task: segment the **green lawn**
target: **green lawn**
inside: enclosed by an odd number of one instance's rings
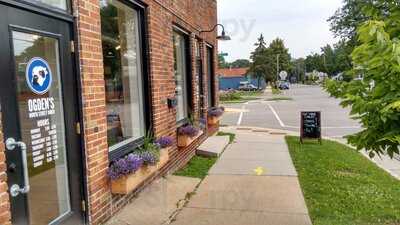
[[[235,92],[231,92],[221,93],[219,97],[220,98],[220,102],[225,104],[244,103],[248,101],[261,99],[258,96],[262,94],[262,92],[260,91],[233,91]]]
[[[198,178],[202,179],[206,177],[209,170],[215,163],[217,159],[218,158],[209,158],[198,156],[194,156],[186,166],[180,170],[174,173],[174,175],[190,177]]]
[[[247,101],[242,100],[238,100],[226,101],[221,101],[220,99],[220,104],[239,104],[247,102]]]
[[[400,182],[391,176],[354,150],[344,145],[330,141],[323,141],[322,146],[315,142],[308,141],[302,145],[299,142],[299,137],[286,137],[286,138],[292,158],[299,175],[300,182],[312,220],[314,225],[385,225],[400,225]]]
[[[276,96],[278,97],[274,97],[266,99],[268,101],[283,101],[288,100],[292,100],[294,99],[290,97],[280,96]]]
[[[258,96],[262,94],[264,92],[260,91],[238,91],[237,93],[242,96]]]

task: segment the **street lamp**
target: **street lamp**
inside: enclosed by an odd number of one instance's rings
[[[222,31],[221,35],[219,35],[217,36],[217,40],[223,41],[227,41],[231,40],[231,37],[228,35],[226,35],[224,26],[221,24],[216,24],[211,30],[201,31],[199,32],[202,33],[207,33],[212,32],[218,27],[216,26],[220,26],[222,27]]]

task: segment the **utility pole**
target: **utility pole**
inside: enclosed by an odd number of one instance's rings
[[[277,82],[279,79],[279,60],[280,54],[278,54],[276,55],[277,65]]]
[[[323,58],[325,70],[326,74],[328,72],[327,69],[326,58],[325,54],[323,54]]]

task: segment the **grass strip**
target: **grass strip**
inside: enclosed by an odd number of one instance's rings
[[[400,181],[396,179],[378,167],[355,150],[339,143],[331,141],[324,140],[322,145],[315,142],[308,141],[304,144],[300,144],[298,137],[287,136],[286,139],[293,161],[298,173],[300,182],[313,224],[318,225],[389,225],[400,224]]]
[[[215,163],[217,159],[216,157],[212,158],[208,158],[200,156],[194,156],[185,167],[181,169],[174,173],[174,175],[189,177],[204,179],[207,175],[209,170]]]
[[[280,96],[282,97],[274,97],[266,99],[266,101],[282,101],[289,100],[293,100],[293,98],[289,97],[284,97]]]

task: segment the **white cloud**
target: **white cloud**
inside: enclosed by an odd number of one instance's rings
[[[219,43],[219,50],[229,54],[226,60],[231,61],[240,58],[249,58],[250,52],[254,49],[254,45],[261,32],[268,43],[277,37],[283,38],[293,57],[303,57],[313,52],[319,52],[321,47],[327,44],[332,44],[337,42],[330,30],[329,22],[326,21],[342,5],[342,0],[218,0],[218,11],[219,21],[225,25],[227,34],[232,36],[232,41]]]

